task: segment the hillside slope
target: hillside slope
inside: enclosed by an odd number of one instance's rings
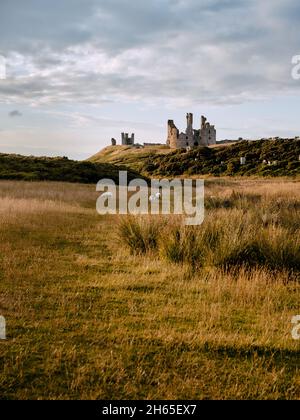
[[[124,165],[134,170],[139,171],[143,168],[144,164],[148,161],[149,156],[160,155],[165,155],[174,152],[166,146],[157,146],[141,148],[134,148],[130,146],[108,146],[87,160],[96,163],[112,163],[118,165]]]
[[[24,156],[12,154],[0,154],[0,179],[26,180],[29,181],[45,181],[43,180],[54,181],[74,182],[83,183],[95,183],[104,178],[113,179],[117,184],[119,177],[119,170],[124,168],[108,163],[95,163],[86,161],[82,162],[70,160],[65,157],[54,157],[56,158]],[[127,168],[128,172],[128,179],[133,179],[141,175]]]
[[[300,163],[299,159],[300,151],[300,140],[292,139],[280,140],[243,141],[229,145],[220,145],[217,147],[198,147],[188,152],[184,150],[175,150],[154,148],[134,149],[127,147],[108,147],[90,159],[93,161],[104,162],[112,162],[124,165],[132,169],[137,170],[145,175],[166,176],[170,177],[183,175],[240,176],[295,176],[300,175]],[[245,166],[240,164],[240,157],[246,157],[246,162]]]

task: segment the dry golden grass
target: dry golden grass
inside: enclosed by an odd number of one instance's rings
[[[175,151],[171,149],[165,145],[157,146],[148,146],[144,148],[139,148],[128,146],[119,145],[117,146],[110,146],[106,147],[96,154],[89,159],[90,161],[99,162],[109,162],[113,163],[117,161],[121,160],[125,157],[126,158],[134,158],[138,157],[142,158],[150,154],[169,154]]]
[[[299,282],[291,281],[287,272],[270,272],[262,268],[249,271],[241,268],[231,273],[212,267],[195,272],[187,265],[172,264],[154,254],[139,256],[131,255],[118,238],[116,217],[99,217],[95,211],[96,192],[93,186],[50,183],[0,182],[0,314],[5,316],[7,321],[7,340],[0,342],[0,395],[2,399],[64,399],[86,398],[97,399],[166,399],[233,399],[298,399],[300,395],[299,362],[299,342],[291,338],[291,318],[299,313]],[[264,181],[208,181],[207,194],[221,200],[231,197],[233,190],[251,194],[260,194],[290,201],[300,200],[299,183]]]

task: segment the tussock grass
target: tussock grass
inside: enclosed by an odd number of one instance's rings
[[[210,212],[201,226],[189,227],[177,221],[166,223],[162,221],[159,229],[158,224],[158,218],[153,217],[152,224],[142,218],[135,218],[123,219],[120,226],[120,234],[126,244],[132,252],[145,253],[151,248],[171,262],[189,264],[194,268],[212,267],[231,268],[244,266],[250,269],[254,267],[264,267],[271,270],[288,270],[292,272],[300,272],[300,232],[298,228],[299,216],[297,216],[297,222],[293,228],[290,220],[287,228],[280,214],[275,222],[271,219],[268,223],[265,219],[257,217],[256,208],[246,211],[238,208],[231,210],[215,210]],[[144,246],[151,242],[151,247]]]
[[[160,224],[156,222],[150,218],[141,218],[130,216],[131,217],[121,219],[119,225],[120,232],[119,233],[121,238],[129,248],[133,254],[144,254],[152,251],[157,249],[158,243]]]

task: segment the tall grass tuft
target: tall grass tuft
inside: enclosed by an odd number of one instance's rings
[[[280,227],[269,226],[265,227],[258,219],[254,220],[253,215],[240,211],[235,210],[224,212],[217,212],[210,214],[201,226],[193,227],[171,227],[171,234],[164,236],[172,238],[162,241],[163,255],[172,262],[183,262],[188,263],[195,267],[211,266],[229,269],[243,266],[247,268],[263,267],[273,270],[279,270],[300,271],[300,244],[299,233]],[[174,250],[179,249],[182,257],[179,261]],[[175,237],[180,238],[183,234],[184,241],[173,242]],[[175,229],[176,235],[172,234],[172,229]]]
[[[248,269],[257,268],[266,268],[273,271],[280,270],[287,270],[293,272],[300,272],[300,237],[298,228],[293,229],[287,223],[288,227],[279,223],[280,217],[274,222],[274,217],[267,223],[253,210],[235,209],[228,210],[222,209],[210,211],[202,225],[198,226],[185,226],[181,220],[170,217],[168,223],[160,216],[149,218],[137,218],[131,217],[123,219],[120,225],[120,236],[129,247],[132,253],[145,253],[149,251],[159,253],[161,257],[173,263],[190,265],[194,269],[200,269],[204,267],[217,267],[230,270],[239,267],[244,267]]]
[[[137,217],[131,216],[129,217],[121,218],[119,224],[119,235],[120,239],[124,241],[129,248],[132,254],[143,254],[157,249],[158,239],[159,237],[160,223],[156,223],[149,218],[143,217]]]

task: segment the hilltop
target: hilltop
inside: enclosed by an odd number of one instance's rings
[[[167,155],[173,152],[168,146],[152,146],[141,147],[123,146],[109,146],[105,148],[99,152],[88,159],[88,161],[98,163],[109,163],[119,165],[123,165],[132,169],[138,171],[143,168],[145,163],[148,162],[149,157],[157,155],[162,156]]]
[[[0,154],[0,179],[7,179],[31,181],[58,181],[84,183],[95,183],[104,178],[113,179],[117,184],[119,177],[119,170],[124,168],[108,163],[95,163],[87,161],[77,161],[71,160],[66,157],[45,157],[23,156],[15,154]],[[131,169],[125,168],[128,171],[128,179],[133,179],[142,176]]]
[[[57,181],[87,183],[95,183],[102,178],[109,178],[118,183],[119,170],[127,169],[129,180],[141,176],[164,176],[168,177],[201,175],[206,176],[296,176],[300,175],[300,139],[280,139],[275,140],[243,141],[232,144],[221,144],[209,147],[198,147],[188,151],[170,149],[166,146],[149,146],[145,147],[115,146],[107,147],[86,161],[77,161],[71,160],[66,157],[45,157],[23,156],[15,154],[0,154],[0,179],[28,180],[33,181]],[[240,157],[247,159],[245,165],[240,164]]]
[[[189,151],[183,150],[173,150],[163,146],[157,147],[134,148],[129,146],[111,146],[106,148],[90,158],[90,161],[103,163],[107,162],[126,166],[145,175],[164,176],[172,177],[185,175],[228,176],[295,176],[300,175],[300,139],[278,139],[274,140],[241,141],[231,144],[220,144],[214,147],[197,147]],[[240,157],[246,158],[246,165],[240,165]]]

